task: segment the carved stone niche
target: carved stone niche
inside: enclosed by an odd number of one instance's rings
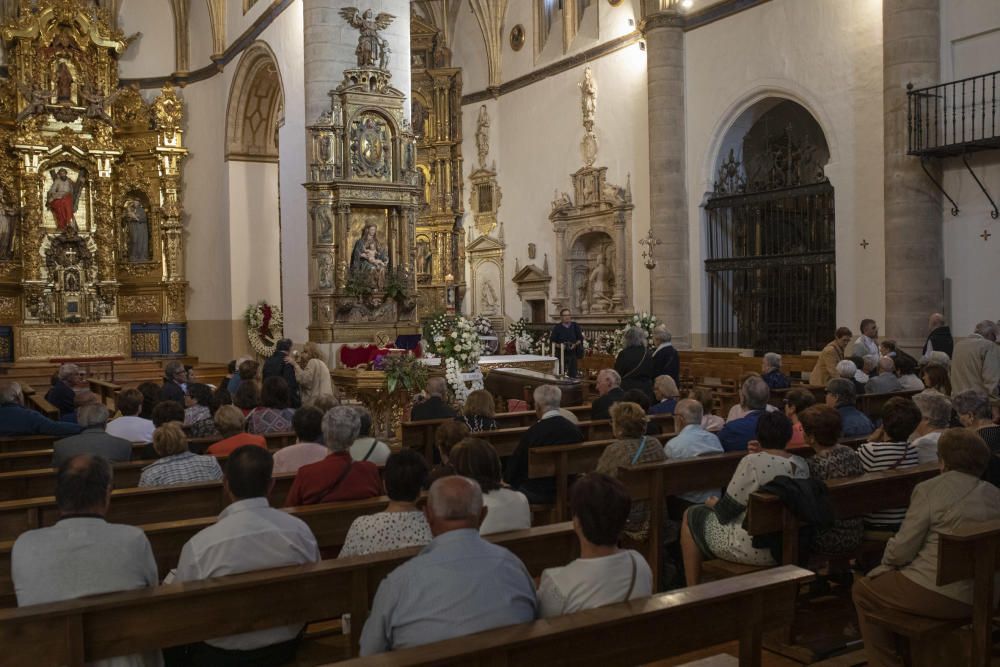
[[[551,302],[550,316],[556,318],[561,308],[570,308],[580,322],[598,324],[615,323],[632,312],[632,296],[631,221],[633,206],[629,182],[622,188],[606,182],[606,167],[585,167],[572,174],[574,196],[556,191],[549,218],[556,234],[556,293]]]
[[[505,245],[501,225],[499,239],[484,235],[477,238],[465,248],[470,265],[471,305],[471,313],[475,315],[483,315],[494,321],[494,328],[500,331],[504,329],[505,303],[504,253]]]
[[[542,269],[534,264],[529,264],[522,268],[516,268],[511,281],[515,284],[518,296],[522,303],[522,316],[531,323],[545,323],[546,308],[548,304],[549,290],[551,279],[549,272],[548,259],[546,254]]]

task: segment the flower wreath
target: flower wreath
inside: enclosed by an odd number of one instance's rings
[[[471,382],[471,390],[483,389],[482,375],[478,370],[478,363],[480,355],[480,344],[479,335],[474,324],[462,316],[439,315],[430,322],[425,329],[424,336],[431,354],[441,357],[444,361],[447,381],[458,401],[464,403],[470,392],[469,382]]]
[[[283,317],[279,307],[262,301],[256,305],[249,306],[244,314],[247,325],[247,334],[250,345],[255,352],[263,357],[267,357],[273,354],[277,341],[281,338],[283,331]]]

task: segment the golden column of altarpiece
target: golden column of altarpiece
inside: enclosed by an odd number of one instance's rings
[[[183,106],[170,84],[148,105],[135,88],[119,88],[118,60],[129,44],[122,33],[112,27],[106,11],[76,0],[22,0],[17,17],[4,24],[1,32],[8,55],[8,78],[0,83],[0,360],[135,356],[185,353],[185,288],[180,165],[187,152],[182,141]]]

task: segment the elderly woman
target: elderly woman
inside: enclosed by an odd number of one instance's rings
[[[325,361],[324,356],[315,342],[310,341],[305,344],[298,360],[298,364],[294,365],[295,376],[300,388],[302,402],[305,403],[320,395],[333,395],[333,388],[329,369]]]
[[[782,362],[781,355],[773,352],[767,352],[762,359],[762,365],[761,376],[771,389],[785,389],[790,387],[790,381],[788,377],[781,372]]]
[[[383,483],[389,503],[382,512],[357,518],[351,524],[338,558],[371,554],[427,544],[432,538],[429,526],[422,511],[416,507],[416,503],[428,474],[428,466],[423,457],[414,450],[404,449],[389,456],[385,464]]]
[[[952,400],[952,404],[962,426],[974,430],[979,437],[983,439],[991,453],[988,469],[984,478],[995,485],[1000,486],[1000,426],[993,423],[989,398],[985,393],[975,390],[967,390],[956,395]]]
[[[180,424],[176,422],[168,422],[157,428],[153,435],[153,446],[160,459],[142,469],[138,487],[172,485],[219,480],[224,476],[215,456],[197,455],[188,450],[186,436]]]
[[[658,439],[646,436],[647,415],[640,405],[632,402],[620,402],[611,407],[611,427],[616,440],[604,450],[596,466],[596,471],[617,478],[618,467],[666,460],[666,455]],[[631,537],[641,541],[649,531],[649,509],[647,503],[637,501],[632,508],[626,528],[626,533]]]
[[[464,405],[462,414],[455,420],[466,424],[472,432],[492,431],[498,428],[495,418],[494,397],[489,391],[483,389],[470,392]]]
[[[620,549],[618,545],[630,512],[630,498],[624,486],[615,479],[598,473],[591,473],[578,480],[571,490],[570,507],[574,528],[580,544],[580,557],[565,566],[543,570],[540,580],[538,593],[540,616],[552,617],[652,595],[652,573],[643,556],[635,551]]]
[[[287,432],[292,431],[292,421],[294,414],[294,409],[290,407],[291,397],[288,384],[284,378],[277,376],[272,376],[263,381],[261,395],[261,405],[253,409],[247,416],[247,430],[252,433],[261,434]]]
[[[791,422],[783,415],[777,412],[761,414],[757,422],[756,434],[758,446],[741,460],[722,498],[710,498],[705,504],[692,506],[685,512],[681,530],[681,544],[687,585],[696,585],[700,580],[703,559],[720,558],[732,562],[762,566],[772,566],[776,564],[769,548],[754,548],[752,537],[743,526],[750,495],[777,477],[807,478],[809,474],[806,461],[784,450],[791,435]]]
[[[426,489],[439,478],[455,474],[454,469],[450,461],[450,454],[455,445],[470,435],[469,427],[463,422],[452,421],[442,423],[435,432],[435,461],[438,462],[431,470],[424,488]]]
[[[680,361],[679,354],[672,343],[672,335],[664,323],[655,327],[652,336],[655,347],[652,355],[653,367],[653,377],[656,378],[662,375],[668,375],[676,382],[680,382]]]
[[[648,346],[646,332],[640,327],[630,327],[624,335],[624,347],[618,355],[615,362],[614,369],[621,377],[621,388],[625,391],[631,389],[639,389],[653,399],[653,367],[652,354]]]
[[[869,620],[871,614],[887,610],[935,619],[968,619],[972,616],[973,580],[964,580],[941,586],[937,585],[937,576],[940,534],[974,524],[1000,519],[1000,490],[980,479],[987,467],[991,455],[988,447],[974,431],[967,429],[950,429],[941,435],[938,446],[942,475],[916,485],[899,531],[889,540],[880,566],[855,582],[853,595],[869,666],[876,667],[902,664],[896,652],[897,637],[882,626]],[[942,640],[934,645],[927,643],[927,650],[937,654],[920,656],[924,664],[944,665],[958,664],[962,649]]]
[[[369,461],[378,465],[384,465],[392,452],[388,445],[371,435],[373,423],[372,416],[368,409],[360,405],[350,406],[357,411],[361,420],[361,425],[358,437],[351,446],[350,453],[353,460],[358,461]]]
[[[725,425],[725,419],[718,415],[714,414],[715,406],[715,398],[714,393],[711,388],[705,387],[698,387],[691,390],[688,394],[688,398],[696,400],[702,405],[703,413],[701,427],[710,432],[719,432]]]
[[[199,383],[195,383],[188,386],[188,392],[186,399],[185,418],[183,424],[185,430],[190,437],[209,437],[219,435],[213,419],[212,404],[212,392],[210,386]]]
[[[484,506],[489,510],[480,527],[480,534],[484,535],[531,528],[530,506],[524,494],[506,487],[501,480],[501,463],[496,451],[488,441],[468,436],[460,442],[452,449],[450,458],[456,474],[475,480],[479,484],[483,494]]]
[[[649,408],[649,414],[673,414],[674,409],[680,396],[676,383],[672,377],[668,375],[661,375],[655,378],[654,387],[654,392],[657,402]]]
[[[899,353],[894,359],[900,384],[904,391],[921,391],[925,388],[924,384],[916,374],[917,368],[917,361],[911,356],[904,353]]]
[[[913,433],[914,438],[911,442],[917,451],[919,463],[938,463],[937,443],[942,433],[949,427],[952,411],[952,403],[948,397],[935,391],[925,391],[915,395],[912,399],[920,411],[922,419]]]
[[[785,395],[783,402],[785,415],[792,423],[792,437],[788,444],[789,447],[806,445],[803,428],[799,416],[803,411],[814,405],[816,401],[815,396],[811,391],[803,389],[791,389]]]
[[[223,439],[211,444],[205,453],[217,457],[227,456],[238,448],[245,445],[252,445],[267,448],[266,440],[262,436],[244,432],[245,419],[240,409],[231,405],[224,405],[219,407],[214,416],[215,427]]]

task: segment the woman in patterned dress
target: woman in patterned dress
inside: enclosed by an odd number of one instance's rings
[[[251,410],[247,417],[247,428],[248,432],[260,435],[271,433],[289,432],[293,430],[292,423],[294,411],[290,406],[290,396],[288,384],[283,377],[273,376],[264,380],[261,392],[261,405]]]

